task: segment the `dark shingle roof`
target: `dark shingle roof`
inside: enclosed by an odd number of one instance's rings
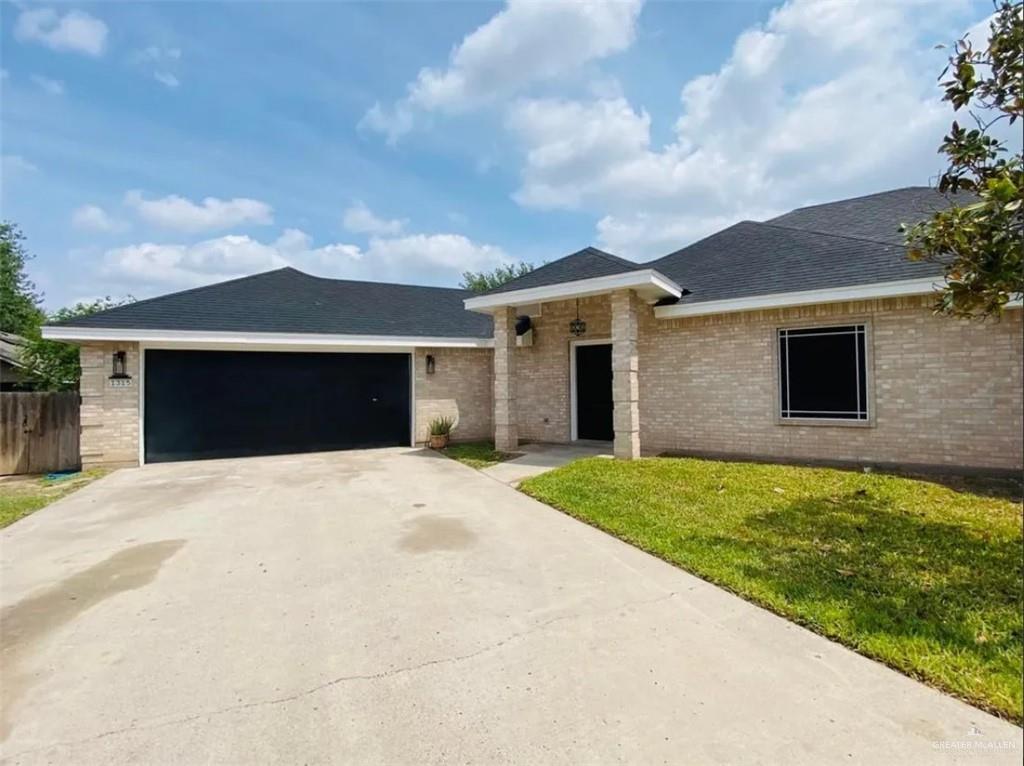
[[[489,291],[483,294],[492,294],[538,287],[632,271],[643,267],[635,262],[627,260],[592,247],[588,247],[575,253],[546,264],[526,274]]]
[[[770,220],[765,223],[806,230],[899,244],[903,244],[903,235],[899,230],[900,224],[913,225],[929,217],[936,212],[950,206],[950,199],[930,187],[908,187],[845,200],[803,207]]]
[[[779,293],[858,285],[879,282],[928,277],[941,273],[941,267],[933,263],[908,261],[902,245],[891,244],[746,221],[737,224],[646,265],[659,271],[690,292],[679,301],[685,303],[731,299]]]
[[[63,322],[59,326],[159,330],[341,334],[399,336],[489,338],[493,333],[491,317],[464,310],[463,300],[473,294],[466,290],[319,278],[288,267],[277,270],[137,302],[92,315]]]
[[[913,187],[801,208],[763,223],[742,222],[656,260],[641,264],[590,247],[545,265],[486,294],[495,294],[650,268],[658,270],[689,292],[680,302],[691,303],[939,276],[943,270],[938,264],[908,261],[899,224],[913,224],[950,205],[950,198],[926,187]],[[493,332],[489,316],[464,310],[463,301],[473,294],[465,290],[325,279],[287,268],[156,298],[66,322],[66,326],[135,329],[195,330],[486,338]]]

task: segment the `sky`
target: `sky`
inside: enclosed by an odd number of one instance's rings
[[[50,309],[103,296],[143,298],[290,265],[326,277],[456,286],[461,274],[521,260],[539,264],[592,245],[640,262],[663,255],[740,220],[763,220],[799,206],[905,186],[934,183],[943,166],[936,150],[953,117],[936,82],[948,52],[934,47],[985,28],[993,6],[983,0],[845,0],[617,2],[179,2],[33,3],[0,1],[0,215],[19,224],[35,257],[29,270]]]

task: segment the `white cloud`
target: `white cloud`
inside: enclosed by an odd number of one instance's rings
[[[66,90],[63,82],[40,75],[32,75],[30,78],[33,83],[50,95],[57,96],[61,96],[65,94]]]
[[[169,88],[177,88],[180,84],[180,80],[174,75],[168,72],[156,71],[153,74],[154,79]]]
[[[394,238],[373,237],[365,249],[353,244],[333,243],[314,248],[311,236],[298,229],[287,229],[275,240],[266,243],[244,235],[228,235],[191,244],[160,244],[148,242],[108,250],[101,259],[100,276],[137,295],[160,293],[172,289],[212,283],[285,266],[292,266],[306,272],[329,277],[425,284],[455,285],[462,271],[490,269],[510,261],[502,248],[474,242],[463,236],[452,234],[417,234]]]
[[[4,176],[12,176],[16,174],[34,173],[38,171],[38,167],[33,163],[21,155],[13,154],[4,154],[0,159],[0,164]]]
[[[431,112],[460,113],[491,103],[499,103],[536,83],[562,78],[575,73],[588,63],[624,50],[633,42],[637,20],[643,0],[607,0],[584,2],[536,2],[532,0],[508,0],[505,8],[462,40],[452,51],[446,68],[423,68],[409,85],[407,96],[389,108],[376,104],[366,113],[360,125],[386,135],[391,143],[414,127],[417,115]]]
[[[122,231],[126,228],[126,223],[111,216],[102,208],[93,204],[87,204],[79,207],[72,212],[71,222],[76,228],[98,232],[111,233]]]
[[[376,270],[379,266],[388,279],[404,279],[403,274],[437,275],[429,281],[436,283],[438,277],[443,277],[445,284],[454,285],[461,273],[467,270],[477,271],[490,269],[509,262],[509,258],[500,247],[476,243],[463,235],[453,234],[415,234],[397,238],[372,238],[364,254],[365,262]]]
[[[357,201],[344,211],[342,221],[344,228],[350,232],[380,235],[394,235],[400,233],[408,222],[403,219],[393,219],[389,220],[380,218],[361,201]]]
[[[139,191],[129,191],[125,198],[125,204],[134,210],[140,218],[153,225],[184,232],[197,232],[228,228],[242,224],[273,224],[273,209],[267,203],[247,198],[236,198],[225,200],[207,196],[200,204],[177,195],[172,195],[157,199],[145,199]]]
[[[133,57],[135,62],[140,68],[149,69],[156,81],[169,88],[176,88],[180,86],[181,82],[177,72],[182,56],[181,48],[173,47],[150,46],[136,52]]]
[[[62,14],[51,8],[29,8],[21,11],[15,26],[15,35],[18,40],[38,42],[56,51],[70,51],[99,57],[104,52],[108,31],[107,25],[102,21],[82,11],[72,10]]]
[[[845,0],[791,0],[774,11],[765,24],[748,29],[737,38],[729,58],[716,72],[691,79],[681,87],[681,111],[672,140],[660,148],[651,142],[651,117],[614,93],[587,101],[523,98],[511,107],[506,122],[527,152],[520,187],[514,197],[521,205],[539,209],[584,209],[602,215],[597,231],[602,245],[623,255],[656,256],[743,218],[763,218],[808,202],[927,182],[939,167],[935,151],[951,116],[934,82],[943,60],[928,43],[914,41],[944,20],[943,6],[931,8],[926,15],[912,4]]]

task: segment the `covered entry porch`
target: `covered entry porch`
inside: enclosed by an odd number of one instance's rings
[[[515,450],[521,440],[570,443],[579,440],[610,440],[616,458],[631,459],[640,456],[640,328],[643,321],[652,317],[651,306],[661,299],[680,297],[680,287],[653,269],[645,269],[593,278],[487,294],[466,300],[467,309],[490,313],[494,317],[493,416],[496,448],[506,451]]]

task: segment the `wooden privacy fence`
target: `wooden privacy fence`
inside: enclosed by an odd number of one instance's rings
[[[80,468],[79,436],[80,432],[80,408],[78,391],[65,392],[34,393],[6,392],[0,393],[0,475],[37,473]]]

